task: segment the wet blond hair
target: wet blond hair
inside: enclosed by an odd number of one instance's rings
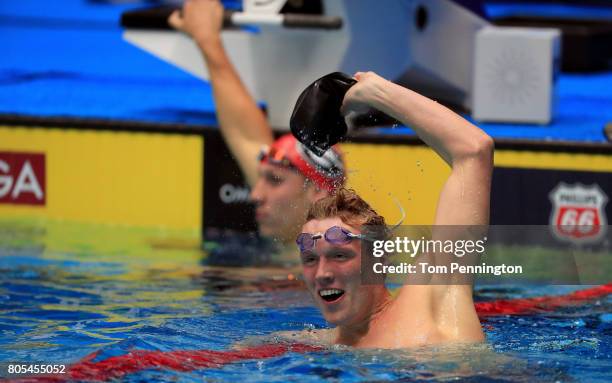
[[[315,219],[322,219],[334,217],[338,217],[346,224],[356,227],[366,225],[371,226],[386,227],[385,218],[380,215],[363,199],[352,189],[339,188],[336,192],[313,203],[310,208],[307,215],[307,221]]]

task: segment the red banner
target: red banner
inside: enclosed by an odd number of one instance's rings
[[[0,203],[28,205],[45,205],[46,201],[46,178],[45,153],[29,153],[7,152],[0,152]]]

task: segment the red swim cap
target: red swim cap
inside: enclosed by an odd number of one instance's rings
[[[338,188],[343,186],[345,182],[345,169],[343,159],[341,153],[336,146],[326,151],[323,155],[319,157],[296,140],[294,136],[290,134],[286,134],[277,139],[270,147],[262,149],[260,156],[260,162],[296,168],[303,175],[312,181],[320,188],[331,192]]]

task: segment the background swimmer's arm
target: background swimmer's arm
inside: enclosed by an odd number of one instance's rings
[[[354,110],[358,112],[364,111],[368,107],[373,107],[387,114],[415,130],[419,137],[453,168],[440,193],[434,222],[435,226],[448,225],[487,225],[489,220],[490,187],[493,165],[493,141],[489,136],[477,127],[445,107],[415,92],[392,83],[372,73],[358,73],[355,78],[360,81],[348,91],[344,99],[343,112]],[[452,284],[452,281],[442,281],[446,284],[432,283],[426,286],[403,286],[399,299],[410,299],[416,295],[420,297],[418,305],[429,313],[442,335],[449,339],[466,340],[477,340],[483,337],[473,303],[471,284]],[[467,232],[460,233],[456,231],[452,233],[442,227],[434,227],[431,239],[471,239],[463,237]],[[451,260],[448,255],[433,256],[429,255],[428,261],[437,264],[448,264]]]
[[[258,106],[247,90],[227,55],[222,43],[220,34],[223,16],[223,7],[218,0],[193,0],[185,3],[181,14],[176,10],[169,18],[170,25],[191,35],[198,45],[206,62],[210,78],[220,129],[225,141],[238,163],[249,184],[253,186],[257,178],[257,170],[258,166],[257,157],[263,145],[270,145],[273,141],[272,130],[267,121],[263,112]]]

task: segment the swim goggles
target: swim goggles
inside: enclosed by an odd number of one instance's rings
[[[355,234],[340,226],[332,226],[326,230],[324,234],[320,233],[313,234],[309,233],[302,233],[297,236],[296,241],[301,253],[313,249],[316,244],[316,240],[323,238],[329,243],[337,245],[349,244],[354,239],[359,239],[371,241],[375,241],[377,239],[363,234]],[[389,229],[388,229],[387,233],[391,233],[397,229],[403,222],[406,216],[405,211],[399,201],[394,196],[393,198],[394,202],[396,203],[400,211],[401,217],[398,222]]]
[[[287,167],[295,167],[286,155],[286,151],[282,148],[269,147],[266,145],[261,148],[258,157],[258,161],[272,163],[272,164]]]
[[[308,233],[302,233],[298,235],[296,241],[301,253],[313,249],[317,240],[324,238],[329,243],[336,245],[341,245],[350,243],[354,239],[368,239],[370,238],[362,234],[355,234],[340,226],[332,226],[325,231],[325,233],[318,233],[314,234]]]

